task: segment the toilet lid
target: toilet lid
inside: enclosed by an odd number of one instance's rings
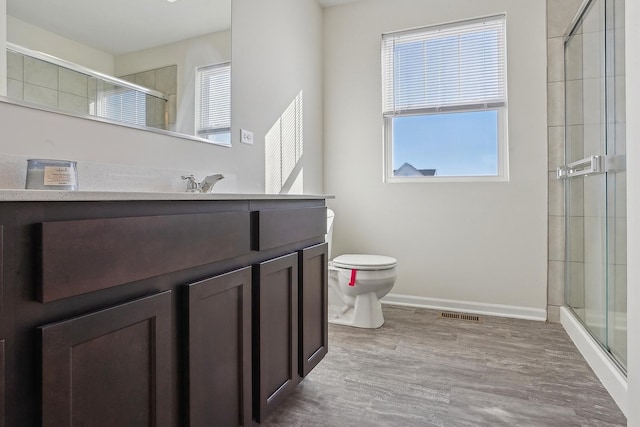
[[[391,257],[378,255],[360,254],[345,254],[337,257],[333,260],[333,264],[335,267],[342,268],[360,270],[378,270],[389,269],[395,267],[397,263],[396,259]]]

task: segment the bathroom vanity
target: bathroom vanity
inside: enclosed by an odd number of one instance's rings
[[[276,408],[327,353],[327,282],[326,209],[324,196],[286,196],[205,194],[3,191],[0,213],[0,426],[48,426],[79,425],[102,426],[206,426],[249,425],[262,421]]]

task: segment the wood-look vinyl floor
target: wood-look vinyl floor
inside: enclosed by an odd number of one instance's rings
[[[559,324],[483,316],[480,323],[462,320],[441,318],[439,311],[384,305],[385,325],[376,330],[329,325],[329,353],[298,387],[289,399],[263,422],[263,426],[520,426],[626,426],[626,419]]]

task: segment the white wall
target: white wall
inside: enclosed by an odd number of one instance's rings
[[[87,46],[70,39],[63,37],[7,15],[7,40],[20,46],[45,53],[89,68],[106,74],[113,75],[114,71],[114,59],[112,55],[94,48]],[[7,7],[2,8],[3,14]]]
[[[305,192],[322,193],[321,121],[321,11],[314,0],[281,0],[266,2],[256,2],[249,0],[233,0],[233,20],[232,115],[234,130],[232,149],[200,142],[42,111],[0,102],[0,154],[31,157],[47,157],[155,168],[220,172],[236,176],[236,187],[227,190],[241,192],[264,192],[264,134],[299,90],[305,90]],[[255,131],[256,144],[251,146],[238,143],[239,126]],[[0,12],[0,23],[5,13],[3,8]]]
[[[628,365],[628,393],[629,411],[627,415],[627,426],[640,426],[640,358],[640,264],[636,261],[640,259],[640,187],[640,142],[640,124],[636,118],[640,117],[640,25],[640,2],[628,0],[625,4],[625,33],[626,46],[625,50],[626,72],[626,116],[633,119],[626,121],[627,158],[627,259],[632,261],[628,263],[627,280],[627,291],[628,341],[627,353]]]
[[[516,306],[533,317],[544,317],[546,304],[547,254],[546,52],[545,2],[452,0],[370,0],[327,9],[324,22],[325,40],[325,192],[337,195],[330,204],[336,211],[333,255],[349,252],[381,253],[397,257],[399,264],[399,278],[391,293],[416,297]],[[510,155],[510,181],[505,183],[460,183],[386,184],[382,182],[383,144],[381,109],[380,40],[382,33],[488,15],[507,13],[508,83],[508,135]],[[489,307],[499,313],[504,307]]]
[[[7,92],[7,65],[6,50],[1,48],[0,53],[0,96],[5,96]],[[6,13],[0,12],[0,42],[0,46],[5,46],[6,42]],[[6,0],[0,0],[0,11],[3,11],[6,10]]]
[[[177,131],[191,135],[195,134],[195,71],[196,67],[231,61],[231,30],[227,30],[144,50],[116,56],[115,61],[115,76],[122,76],[173,65],[177,65]]]
[[[314,0],[271,0],[267,1],[233,0],[233,14],[232,112],[233,140],[238,141],[240,127],[254,132],[255,146],[247,148],[249,158],[255,168],[251,173],[256,182],[264,183],[264,137],[281,115],[302,90],[304,101],[304,153],[301,160],[304,173],[304,193],[314,193],[323,192],[322,142],[323,138],[322,105],[322,11]]]

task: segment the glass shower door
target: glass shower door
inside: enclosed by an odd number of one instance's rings
[[[624,163],[623,112],[620,107],[625,101],[618,99],[624,92],[618,75],[623,73],[624,65],[618,57],[623,51],[618,44],[624,42],[617,34],[615,12],[622,8],[623,2],[614,0],[591,0],[565,42],[565,165],[558,169],[558,177],[565,180],[565,213],[566,247],[565,269],[566,281],[566,302],[589,331],[624,369],[626,362],[626,254],[622,249],[626,244],[626,213]]]

